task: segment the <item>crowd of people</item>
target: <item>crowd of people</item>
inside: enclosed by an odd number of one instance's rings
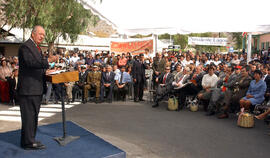
[[[195,54],[191,52],[167,52],[165,51],[152,55],[147,48],[144,53],[133,55],[129,52],[120,54],[115,54],[114,52],[104,51],[100,52],[94,51],[77,51],[79,52],[58,50],[54,55],[58,55],[58,62],[49,63],[50,67],[46,73],[48,74],[55,71],[62,70],[71,71],[75,70],[79,71],[79,81],[60,84],[53,84],[47,81],[43,97],[43,103],[47,104],[51,101],[55,103],[59,102],[61,98],[61,90],[65,90],[67,102],[73,102],[79,99],[83,103],[90,101],[97,103],[117,101],[126,101],[127,97],[131,98],[136,102],[144,101],[144,91],[154,91],[154,101],[153,108],[158,107],[160,101],[167,100],[168,96],[173,95],[178,98],[178,110],[181,110],[185,105],[186,97],[191,96],[200,101],[204,106],[208,116],[218,114],[218,118],[228,118],[231,111],[235,112],[240,111],[249,111],[253,109],[255,105],[260,104],[269,100],[270,92],[270,49],[261,53],[252,55],[251,61],[247,64],[247,55],[243,53],[214,54],[201,52]],[[16,91],[18,79],[18,67],[19,65],[17,56],[11,57],[6,57],[2,56],[0,70],[0,87],[1,102],[8,102],[13,105],[18,101],[16,97]],[[258,119],[265,118],[268,113],[257,117]]]

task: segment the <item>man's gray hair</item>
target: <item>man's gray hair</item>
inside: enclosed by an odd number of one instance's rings
[[[112,66],[110,65],[106,65],[106,68],[110,68],[108,67],[112,68]]]
[[[35,33],[38,27],[39,29],[39,27],[44,28],[40,25],[37,25],[33,27],[32,32],[33,33]]]

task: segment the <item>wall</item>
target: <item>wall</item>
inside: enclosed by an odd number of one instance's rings
[[[18,55],[18,51],[20,44],[1,44],[0,42],[0,47],[4,47],[5,51],[5,55],[6,57],[11,56],[17,56]]]
[[[262,43],[264,43],[264,49],[267,49],[266,44],[267,46],[267,42],[270,42],[270,33],[262,35],[260,37],[260,42],[259,40],[260,44],[259,46],[261,47],[259,47],[262,51]]]

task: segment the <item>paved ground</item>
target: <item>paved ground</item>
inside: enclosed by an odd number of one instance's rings
[[[215,117],[210,117],[204,116],[204,112],[192,112],[185,110],[178,112],[167,111],[165,102],[155,109],[145,102],[136,103],[129,101],[126,102],[113,102],[112,104],[106,103],[100,104],[90,103],[82,105],[77,105],[67,109],[67,120],[71,120],[127,152],[127,158],[226,158],[230,157],[234,158],[262,158],[269,157],[270,153],[270,136],[267,135],[268,126],[261,121],[256,121],[256,127],[252,129],[247,129],[236,127],[236,117],[234,116],[224,120],[219,120]],[[12,121],[0,120],[0,132],[8,131],[20,128],[20,122]],[[61,113],[56,111],[54,115],[46,117],[40,121],[40,124],[47,124],[61,121]],[[5,105],[0,105],[0,111],[8,111],[9,107]]]

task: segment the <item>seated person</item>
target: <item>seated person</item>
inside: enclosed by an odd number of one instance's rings
[[[93,71],[88,73],[87,78],[86,84],[84,86],[84,98],[83,103],[86,103],[88,98],[88,94],[89,90],[94,89],[96,94],[95,97],[95,102],[98,103],[100,102],[100,98],[99,100],[100,94],[100,90],[101,76],[101,72],[98,71],[98,66],[94,65],[93,67]]]
[[[200,90],[202,90],[202,86],[201,85],[202,79],[205,74],[204,70],[203,72],[201,66],[197,66],[199,67],[196,67],[195,72],[191,74],[189,78],[190,84],[188,84],[182,88],[180,89],[176,92],[178,96],[178,101],[179,107],[183,107],[185,103],[186,96],[192,96],[197,95]]]
[[[66,90],[67,98],[67,104],[69,104],[72,100],[73,99],[72,96],[73,98],[72,94],[72,90],[75,82],[68,82],[64,83],[64,85]]]
[[[75,94],[78,92],[83,91],[83,87],[85,83],[86,85],[87,75],[88,73],[86,69],[86,65],[85,67],[84,65],[77,68],[79,68],[79,81],[75,82],[75,83],[72,89],[72,102],[74,102],[75,98]],[[84,100],[84,93],[82,93],[82,100]]]
[[[165,72],[161,74],[157,79],[156,77],[156,83],[158,83],[158,86],[156,90],[156,95],[154,99],[155,104],[152,107],[154,108],[159,106],[159,101],[161,101],[172,89],[172,84],[174,77],[170,71],[170,66],[166,66],[165,71]]]
[[[107,65],[106,68],[106,72],[102,72],[101,83],[101,94],[100,99],[101,97],[101,102],[104,102],[104,95],[107,90],[108,92],[107,98],[109,103],[113,102],[112,101],[112,95],[114,84],[114,79],[115,75],[112,71],[112,67],[109,65]]]
[[[266,90],[267,87],[265,82],[262,79],[263,74],[262,73],[260,70],[255,70],[254,73],[254,81],[253,79],[250,83],[250,85],[245,97],[242,98],[239,102],[240,104],[241,112],[245,111],[249,111],[251,106],[255,106],[256,104],[260,104],[264,101],[264,97]]]
[[[114,81],[115,79],[114,94],[117,94],[117,100],[118,100],[122,99],[120,100],[125,101],[126,99],[126,95],[128,91],[128,83],[131,82],[131,75],[130,77],[129,73],[125,72],[125,68],[126,69],[123,65],[120,70],[120,73],[117,73],[115,76]]]
[[[270,113],[270,108],[267,108],[269,109],[265,112],[259,115],[258,115],[254,117],[260,120],[262,120],[266,118]]]
[[[211,91],[215,88],[216,88],[217,83],[219,79],[214,73],[214,67],[210,66],[208,69],[208,74],[205,74],[202,79],[202,84],[203,90],[200,91],[197,97],[198,97],[199,100],[209,100],[211,97]]]
[[[172,83],[173,88],[176,95],[180,95],[182,92],[182,88],[183,88],[191,82],[189,82],[190,76],[189,78],[190,74],[190,69],[189,67],[185,67],[183,71],[183,72],[179,78],[175,78],[175,79]],[[179,103],[178,108],[179,106],[178,110],[179,110],[183,108],[183,102],[184,104],[183,98],[179,97],[178,98],[178,105]],[[176,69],[178,69],[177,67]]]
[[[240,77],[238,77],[234,85],[226,91],[224,95],[223,106],[221,109],[221,113],[218,117],[219,119],[228,118],[229,116],[228,112],[229,112],[230,108],[231,110],[235,110],[238,105],[239,100],[243,97],[245,96],[249,86],[252,79],[249,75],[249,66],[246,66],[241,69]]]
[[[174,81],[179,79],[182,75],[183,70],[182,72],[182,66],[179,64],[178,63],[175,67],[175,71],[172,72],[172,74],[174,77]]]
[[[238,78],[239,78],[240,74],[240,69],[236,69],[236,71],[235,72],[233,67],[228,67],[225,72],[225,76],[218,81],[217,84],[217,88],[215,88],[211,91],[211,95],[210,100],[208,107],[208,111],[207,115],[210,116],[215,114],[215,112],[219,111],[220,106],[217,105],[222,105],[219,103],[223,101],[221,100],[224,99],[224,95],[226,91],[230,91],[230,89],[235,83]]]

